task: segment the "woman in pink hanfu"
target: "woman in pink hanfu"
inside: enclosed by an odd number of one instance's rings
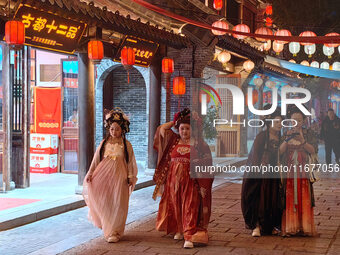
[[[125,139],[125,135],[129,130],[129,120],[125,114],[120,110],[111,110],[105,117],[105,128],[109,131],[109,135],[103,140],[97,149],[94,156],[89,170],[85,178],[83,185],[83,193],[86,203],[89,208],[89,218],[95,226],[102,229],[104,234],[105,239],[109,242],[118,242],[124,232],[128,211],[129,197],[137,181],[137,165],[133,149],[131,143]]]

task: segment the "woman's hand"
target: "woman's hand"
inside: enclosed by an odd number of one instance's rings
[[[87,177],[86,181],[89,183],[93,182],[92,181],[92,174],[89,174]]]

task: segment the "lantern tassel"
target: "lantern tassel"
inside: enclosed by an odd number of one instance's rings
[[[129,71],[127,69],[127,81],[128,85],[130,82],[129,75]]]

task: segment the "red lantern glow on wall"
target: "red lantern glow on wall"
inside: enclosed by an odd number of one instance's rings
[[[124,47],[121,51],[121,63],[127,71],[128,77],[128,84],[129,82],[129,71],[135,63],[135,53],[133,49],[134,48],[128,47]]]
[[[173,79],[173,94],[176,95],[184,95],[186,90],[186,86],[185,79],[183,76],[178,76]]]
[[[104,55],[103,43],[100,41],[95,40],[88,42],[88,58],[91,60],[95,61],[99,61],[103,59]]]
[[[222,9],[223,5],[223,1],[221,0],[214,0],[213,5],[214,9],[218,11],[220,11]]]
[[[25,29],[24,25],[21,21],[17,21],[11,20],[13,21],[7,21],[5,25],[5,40],[8,45],[18,46],[22,46],[24,44],[25,40]]]

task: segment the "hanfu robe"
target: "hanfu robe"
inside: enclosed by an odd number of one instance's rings
[[[94,156],[89,170],[85,178],[83,185],[83,194],[86,203],[89,208],[89,212],[88,216],[95,226],[102,229],[106,239],[111,236],[115,236],[119,238],[123,235],[128,212],[129,197],[135,186],[137,179],[137,166],[135,157],[131,143],[126,140],[127,149],[129,157],[129,161],[127,164],[124,153],[124,144],[116,143],[112,144],[103,140],[97,149]],[[86,180],[89,174],[92,174],[92,180],[89,184]],[[132,184],[129,188],[128,181],[128,177],[131,180]]]

